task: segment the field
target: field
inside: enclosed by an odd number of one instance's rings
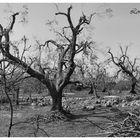
[[[0,137],[122,137],[140,137],[140,60],[139,56],[140,48],[139,29],[140,20],[139,16],[140,12],[140,3],[125,4],[117,3],[51,3],[0,3],[0,78]]]
[[[116,104],[118,105],[107,106],[103,106],[96,100],[95,99],[93,95],[89,95],[83,92],[84,93],[78,92],[80,93],[72,94],[68,94],[63,97],[63,100],[65,100],[64,104],[68,106],[70,111],[74,116],[74,118],[68,120],[62,119],[50,121],[43,120],[38,122],[36,117],[42,116],[46,116],[51,113],[50,112],[50,105],[39,107],[41,106],[35,106],[27,104],[20,103],[19,107],[14,106],[14,125],[13,125],[11,133],[13,137],[35,137],[33,136],[42,137],[48,137],[46,136],[53,137],[89,137],[93,136],[97,137],[108,136],[112,133],[110,128],[108,127],[112,125],[112,121],[117,122],[123,120],[125,116],[123,117],[121,113],[127,110],[131,110],[131,107],[126,105],[125,107],[122,107],[122,103]],[[8,104],[3,104],[2,106],[1,104],[0,117],[0,122],[2,122],[0,126],[0,137],[6,137],[10,118],[10,112],[8,106]],[[124,93],[120,95],[122,99],[123,97],[127,93]],[[87,108],[89,106],[94,108]],[[100,93],[100,95],[102,94],[104,93]],[[135,106],[136,108],[139,106]]]

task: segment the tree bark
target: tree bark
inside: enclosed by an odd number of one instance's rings
[[[52,97],[52,106],[51,110],[54,111],[56,110],[61,112],[63,110],[62,103],[62,94],[60,93],[55,93],[58,94],[55,98],[55,96]],[[60,96],[60,94],[61,94],[61,95]]]
[[[94,88],[94,94],[95,98],[99,98],[99,95],[97,93],[96,88]]]
[[[19,88],[17,88],[16,91],[16,95],[15,102],[18,107],[19,103]]]
[[[90,94],[94,94],[95,98],[99,98],[98,94],[97,96],[96,87],[92,85],[91,86],[89,93]]]
[[[32,93],[30,91],[29,96],[29,102],[31,105],[32,101]]]
[[[52,106],[51,111],[60,111],[60,113],[63,109],[62,104],[62,91],[56,90],[55,86],[54,88],[49,91],[52,98]]]
[[[135,90],[136,84],[137,82],[135,78],[132,78],[132,81],[130,93],[135,94],[137,94]]]
[[[107,88],[105,86],[102,91],[102,92],[106,92]]]
[[[90,90],[88,94],[93,94],[93,85],[92,87],[91,85]]]

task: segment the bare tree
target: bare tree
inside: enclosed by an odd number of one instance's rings
[[[96,62],[96,60],[89,65],[84,59],[80,60],[77,60],[77,66],[79,70],[79,75],[81,75],[81,80],[86,87],[90,87],[89,95],[90,94],[94,94],[95,98],[99,98],[99,95],[97,93],[97,86],[102,82],[100,81],[104,82],[105,85],[105,78],[106,70],[103,66],[102,63]]]
[[[95,63],[94,66],[92,64],[92,68],[93,66],[94,68],[95,69],[89,68],[87,70],[89,77],[91,87],[91,91],[90,89],[89,94],[93,94],[94,92],[95,97],[98,98],[99,98],[99,95],[97,93],[97,87],[100,83],[100,82],[104,80],[105,83],[105,81],[104,76],[106,71],[105,68],[103,68],[101,63]]]
[[[121,72],[131,79],[131,88],[130,93],[135,94],[136,94],[135,88],[137,85],[138,80],[137,79],[139,75],[138,65],[137,67],[136,63],[137,59],[136,58],[132,61],[131,61],[129,56],[127,54],[128,48],[127,46],[125,50],[122,49],[122,47],[120,47],[121,54],[120,57],[115,57],[111,51],[109,49],[108,53],[110,54],[111,58],[111,60],[119,69],[117,73],[117,75]]]
[[[20,85],[24,79],[28,78],[30,76],[24,76],[25,72],[19,68],[19,65],[15,65],[17,64],[10,62],[12,61],[8,61],[6,57],[1,54],[0,65],[0,69],[1,83],[0,83],[3,88],[5,95],[6,95],[9,102],[10,108],[10,121],[8,131],[8,137],[12,136],[11,135],[11,131],[13,124],[13,112],[14,114],[13,108],[13,104],[12,100],[11,93],[13,90],[17,93],[16,94],[14,97],[15,97],[15,101],[16,105],[19,105],[19,99],[18,101],[19,95],[19,91]],[[15,44],[10,44],[14,47],[13,51],[16,56],[19,57],[19,52],[14,45]],[[21,60],[23,59],[23,56],[26,51],[25,47],[25,45],[22,53]],[[25,39],[25,38],[26,37],[22,38]]]
[[[4,60],[3,62],[1,62],[1,69],[0,67],[1,71],[1,77],[3,80],[1,81],[3,81],[2,85],[4,90],[5,95],[6,95],[9,102],[10,108],[10,113],[11,111],[10,116],[10,121],[8,131],[8,137],[12,136],[11,135],[11,130],[13,122],[13,108],[12,101],[8,93],[7,82],[7,76],[6,78],[7,74],[6,69],[7,68],[9,64],[6,65],[5,62]],[[3,60],[5,59],[3,56]]]
[[[8,100],[10,107],[10,121],[8,131],[8,137],[12,136],[11,135],[11,131],[13,123],[13,105],[11,97],[9,93],[11,90],[11,86],[9,80],[14,75],[15,69],[14,67],[10,67],[10,63],[6,63],[5,59],[4,55],[0,62],[0,71],[1,71],[0,73],[2,81],[1,80],[1,85],[6,96]]]
[[[77,44],[77,38],[84,28],[85,25],[90,24],[92,16],[96,14],[95,13],[93,14],[88,18],[83,14],[80,18],[77,25],[75,27],[73,24],[71,17],[71,12],[72,6],[70,6],[67,11],[67,13],[59,12],[55,14],[57,15],[61,15],[66,17],[69,25],[68,26],[63,28],[64,32],[62,35],[63,35],[63,37],[67,39],[68,43],[66,44],[61,44],[54,40],[49,40],[45,42],[42,46],[46,46],[46,44],[49,48],[49,44],[53,44],[57,48],[58,52],[58,61],[54,76],[51,77],[48,73],[51,69],[45,69],[41,67],[40,68],[40,72],[35,70],[29,65],[25,62],[10,53],[11,40],[10,39],[10,31],[12,31],[15,23],[16,17],[20,13],[16,13],[12,15],[12,20],[9,27],[4,29],[2,25],[0,25],[1,32],[0,35],[0,49],[3,54],[8,61],[12,63],[14,63],[18,65],[23,69],[31,76],[38,79],[39,80],[44,84],[45,84],[49,91],[53,101],[52,108],[52,110],[58,110],[62,112],[65,112],[62,107],[62,94],[64,87],[70,83],[70,78],[75,68],[75,64],[74,59],[76,54],[82,51],[89,45],[88,41],[84,42]],[[65,28],[69,28],[71,32],[71,36],[69,39],[65,34]],[[3,43],[2,38],[5,38],[4,42]]]

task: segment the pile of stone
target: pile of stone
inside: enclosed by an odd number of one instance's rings
[[[66,97],[62,99],[62,104],[64,108],[74,109],[75,108],[81,108],[81,107],[83,104],[82,98],[78,97],[74,97],[66,98]]]
[[[105,96],[104,98],[100,99],[96,99],[92,97],[78,98],[80,97],[73,98],[75,97],[68,98],[64,98],[62,102],[63,103],[63,107],[67,109],[67,108],[72,109],[81,109],[85,111],[95,110],[96,107],[110,107],[117,106],[121,101],[120,97],[118,96]]]
[[[43,106],[47,106],[52,104],[52,100],[48,95],[47,97],[33,98],[32,99],[31,106],[38,106],[42,107]]]
[[[62,101],[62,106],[63,104],[64,109],[71,109],[69,110],[76,109],[85,109],[85,108],[89,109],[93,108],[94,102],[92,98],[90,97],[83,97],[85,98],[77,97],[68,97],[70,98],[64,97]]]
[[[124,101],[122,102],[121,106],[124,107],[130,107],[128,106],[132,107],[136,106],[140,106],[140,100],[134,100],[130,102]]]
[[[126,95],[128,96],[125,96],[122,100],[121,107],[133,107],[140,106],[140,96]]]
[[[90,111],[95,110],[95,100],[91,97],[87,97],[89,98],[85,98],[87,99],[85,100],[81,103],[82,107],[82,110],[86,111]]]
[[[88,105],[86,106],[85,106],[81,109],[85,111],[90,111],[95,110],[95,105]]]
[[[101,101],[102,106],[107,107],[111,107],[116,106],[120,103],[121,103],[122,100],[121,99],[119,96],[105,96]]]
[[[52,104],[52,99],[49,97],[43,97],[37,100],[37,106],[47,106]]]
[[[83,97],[85,98],[77,97],[63,97],[62,100],[62,104],[65,110],[69,109],[67,110],[77,109],[81,109],[89,111],[89,110],[93,110],[97,107],[117,107],[122,106],[120,107],[133,106],[140,106],[140,98],[132,97],[133,96],[129,97],[128,95],[123,98],[122,98],[119,96],[104,96],[104,97],[100,99],[96,99],[92,97]],[[47,106],[52,104],[52,100],[50,96],[45,96],[47,97],[41,97],[33,100],[33,101],[32,105],[35,106]],[[23,100],[28,100],[26,99],[25,99]]]

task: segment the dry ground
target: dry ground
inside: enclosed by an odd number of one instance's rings
[[[108,136],[107,132],[107,128],[111,125],[112,122],[110,118],[112,118],[116,121],[120,119],[118,118],[114,118],[116,114],[116,112],[110,110],[110,108],[102,107],[96,107],[96,109],[91,111],[86,111],[80,110],[75,108],[72,112],[76,117],[73,120],[65,121],[62,120],[48,123],[41,122],[40,125],[41,130],[39,130],[36,134],[36,136],[42,137],[48,137],[46,136],[55,137],[83,137],[87,136],[85,137],[97,136],[95,137],[102,136]],[[14,112],[14,123],[16,123],[17,124],[12,127],[12,136],[15,137],[34,137],[35,135],[34,134],[36,126],[32,123],[26,122],[28,119],[36,115],[44,115],[48,113],[50,109],[50,106],[44,107],[34,107],[27,105],[20,105],[19,108],[15,109]],[[6,137],[7,133],[8,125],[10,117],[10,111],[5,109],[0,111],[0,123],[1,121],[0,130],[0,137]]]

